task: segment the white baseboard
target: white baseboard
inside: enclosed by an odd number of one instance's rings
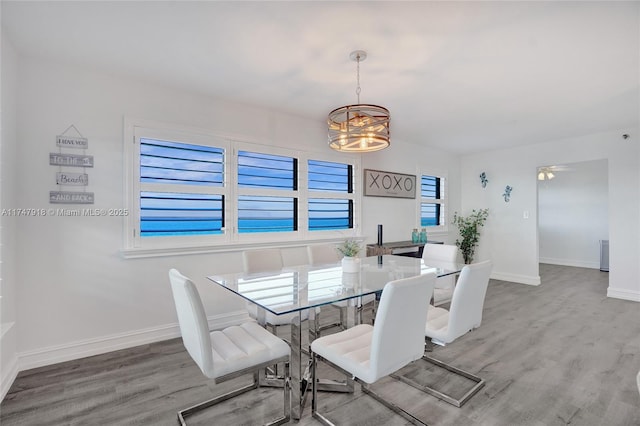
[[[513,282],[523,284],[536,286],[540,285],[541,281],[539,276],[528,276],[516,274],[507,273],[499,272],[492,272],[490,278],[497,280]]]
[[[23,352],[18,354],[18,371],[21,371],[109,352],[179,337],[180,333],[178,323],[172,324],[90,339]],[[210,329],[219,329],[244,322],[249,318],[246,310],[208,317]]]
[[[617,289],[612,289],[610,286],[607,290],[607,297],[620,299],[638,302],[640,302],[640,292],[636,291],[623,290]]]
[[[579,267],[593,269],[599,269],[600,267],[599,262],[583,261],[582,260],[568,259],[552,258],[540,257],[539,260],[540,263],[556,265],[564,266]]]
[[[6,395],[11,386],[15,380],[19,371],[18,370],[18,359],[14,356],[8,364],[8,366],[2,370],[2,376],[0,384],[0,401],[2,401]]]
[[[7,322],[0,324],[0,347],[2,351],[0,356],[2,363],[0,366],[0,401],[3,400],[14,381],[18,373],[18,360],[15,351],[16,338],[15,333],[15,322]]]
[[[15,322],[8,322],[0,324],[0,347],[2,351],[0,357],[2,362],[0,368],[0,401],[3,400],[11,386],[15,380],[19,371],[18,368],[18,359],[15,350],[16,341],[15,328]]]

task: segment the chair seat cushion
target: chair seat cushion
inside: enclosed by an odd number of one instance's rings
[[[317,339],[312,342],[311,347],[312,351],[339,367],[350,372],[355,376],[367,383],[374,383],[377,379],[370,368],[370,363],[371,343],[373,332],[373,326],[366,324],[361,324],[338,333],[322,337]]]
[[[299,316],[298,312],[289,313],[287,314],[277,315],[267,311],[265,317],[266,323],[272,325],[286,325],[291,324],[292,320]],[[246,303],[247,310],[251,318],[257,319],[257,315],[258,309],[257,305],[253,303]],[[307,320],[309,313],[309,309],[302,310],[302,320]]]
[[[214,363],[213,371],[204,371],[208,378],[216,378],[276,359],[289,356],[290,349],[286,342],[275,336],[254,322],[248,322],[241,325],[228,327],[221,331],[214,331],[210,333],[211,339],[211,347]]]
[[[449,342],[444,342],[448,328],[449,316],[449,311],[445,309],[437,307],[430,307],[427,313],[427,320],[425,328],[425,335],[429,337],[445,343],[451,343]]]

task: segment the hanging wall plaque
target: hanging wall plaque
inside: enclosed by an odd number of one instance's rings
[[[63,154],[57,153],[50,153],[50,165],[64,166],[71,167],[93,167],[93,156],[89,155]]]
[[[88,139],[83,137],[70,136],[60,135],[56,135],[56,146],[63,148],[69,148],[88,149]]]
[[[416,196],[416,176],[405,174],[366,169],[364,171],[364,196],[370,196],[404,198],[409,198],[414,199]]]
[[[54,204],[94,204],[95,198],[93,192],[85,192],[88,185],[88,174],[84,170],[81,172],[72,172],[63,170],[64,167],[85,168],[94,166],[94,159],[92,155],[65,154],[62,151],[67,148],[87,150],[88,146],[88,141],[72,123],[63,133],[56,136],[56,144],[59,149],[58,153],[49,152],[49,165],[58,166],[58,171],[56,174],[56,184],[58,188],[63,189],[68,186],[75,187],[82,187],[83,192],[65,191],[50,191],[49,198],[49,203]],[[77,136],[67,134],[70,130],[74,130]]]
[[[76,192],[54,191],[50,191],[50,198],[49,202],[53,204],[94,204],[94,192]]]
[[[88,186],[88,174],[83,173],[57,172],[56,175],[56,184],[60,185],[81,186]]]

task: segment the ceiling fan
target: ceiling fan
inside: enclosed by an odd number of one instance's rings
[[[552,165],[548,166],[538,167],[537,172],[537,179],[541,181],[554,179],[555,173],[565,171],[571,170],[571,168],[565,165]]]

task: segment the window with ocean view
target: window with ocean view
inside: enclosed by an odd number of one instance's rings
[[[308,227],[310,231],[336,230],[353,228],[353,194],[353,166],[348,164],[314,160],[308,160],[308,187],[311,198],[308,199]]]
[[[316,154],[274,146],[231,140],[197,131],[170,129],[166,124],[157,128],[138,126],[132,123],[128,128],[133,140],[125,155],[127,179],[131,184],[127,199],[132,215],[126,218],[129,231],[125,236],[127,249],[155,249],[180,251],[184,248],[301,240],[308,238],[328,238],[345,237],[345,231],[356,231],[359,222],[358,191],[355,180],[359,159],[349,159],[329,153]]]
[[[445,223],[444,216],[444,206],[445,202],[444,191],[445,178],[441,177],[428,175],[422,175],[420,185],[420,227],[444,227]]]
[[[140,186],[158,190],[140,191],[140,237],[191,235],[221,234],[224,226],[224,195],[190,192],[186,187],[222,187],[224,183],[224,149],[149,138],[140,138]],[[160,191],[169,187],[175,188],[175,192]],[[184,186],[184,192],[177,189]]]
[[[247,151],[239,151],[237,158],[237,179],[239,188],[244,188],[237,200],[238,233],[290,232],[298,229],[297,199],[296,194],[298,178],[297,158]],[[270,195],[278,192],[282,192],[284,196]]]

